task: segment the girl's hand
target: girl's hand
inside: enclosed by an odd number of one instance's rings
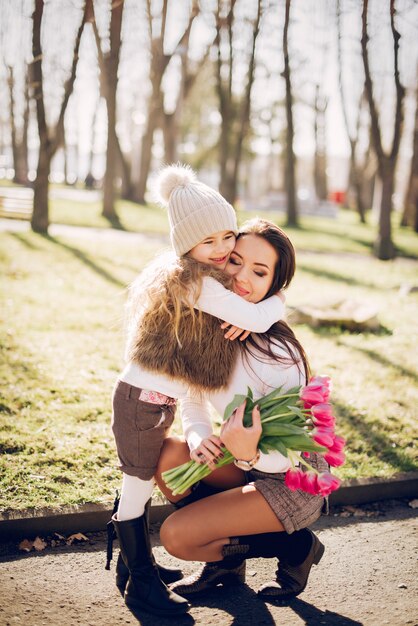
[[[221,439],[216,435],[212,434],[211,436],[203,440],[197,448],[190,453],[191,459],[200,464],[207,464],[212,470],[216,469],[216,460],[223,457],[223,453],[221,447]]]
[[[225,329],[229,327],[229,329],[224,336],[226,339],[230,339],[232,341],[239,337],[240,337],[240,341],[243,341],[249,336],[250,332],[241,328],[231,325],[227,322],[223,322],[221,326],[222,329]]]
[[[262,432],[260,411],[257,404],[252,411],[252,427],[244,427],[243,422],[243,418],[245,410],[245,402],[237,408],[229,419],[222,425],[220,437],[221,441],[236,459],[249,461],[256,456],[258,443]]]

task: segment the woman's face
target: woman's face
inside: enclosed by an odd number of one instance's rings
[[[261,237],[253,234],[247,234],[240,237],[237,241],[235,247],[230,256],[229,261],[226,267],[226,271],[229,275],[233,276],[234,292],[250,302],[256,303],[262,300],[269,290],[273,280],[275,268],[278,260],[278,254],[271,244]]]

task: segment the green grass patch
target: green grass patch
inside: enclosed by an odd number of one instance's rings
[[[139,246],[136,239],[82,237],[46,237],[29,233],[1,233],[0,262],[2,270],[0,328],[0,368],[2,384],[0,402],[0,506],[3,510],[89,502],[110,501],[120,480],[110,423],[110,398],[113,385],[123,365],[124,338],[122,318],[127,285],[160,247],[154,237]],[[365,476],[388,476],[417,468],[413,445],[416,429],[415,414],[417,403],[417,355],[413,347],[417,337],[417,293],[399,296],[399,287],[404,283],[416,283],[417,262],[404,257],[385,264],[368,255],[334,254],[327,249],[321,253],[305,252],[298,254],[298,271],[287,297],[288,305],[352,298],[376,304],[380,309],[383,332],[359,334],[344,332],[338,329],[314,330],[304,325],[295,326],[296,333],[306,348],[315,372],[326,372],[332,376],[341,432],[348,440],[348,463],[336,472],[343,478]],[[312,242],[316,241],[316,229],[291,233]]]

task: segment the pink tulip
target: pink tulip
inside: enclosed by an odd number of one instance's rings
[[[329,451],[334,452],[338,452],[342,451],[345,446],[346,442],[344,438],[339,436],[335,436],[334,439],[333,445],[329,448]]]
[[[341,481],[336,477],[332,475],[328,472],[324,472],[318,476],[318,485],[320,493],[323,497],[327,496],[332,492],[339,488]]]
[[[325,398],[320,388],[316,389],[312,387],[306,386],[300,391],[300,397],[304,404],[305,408],[310,408],[315,405],[324,402]]]
[[[334,434],[331,428],[315,428],[313,431],[313,440],[320,445],[329,448],[333,445],[334,441]]]
[[[315,418],[326,417],[333,417],[332,412],[332,405],[329,403],[320,403],[313,406],[311,411]]]
[[[343,451],[329,451],[323,455],[325,459],[330,466],[337,467],[343,465],[345,461],[345,455]]]
[[[336,419],[332,414],[332,408],[331,404],[327,403],[321,403],[314,405],[311,409],[312,417],[315,424],[319,426],[331,427],[335,426]]]
[[[308,471],[303,473],[301,479],[301,489],[306,492],[313,495],[317,495],[319,491],[318,480],[317,474]]]
[[[301,487],[301,479],[304,473],[299,469],[290,469],[286,472],[285,479],[285,484],[291,491],[295,491]]]

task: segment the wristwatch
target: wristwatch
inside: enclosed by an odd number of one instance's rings
[[[260,457],[260,451],[258,448],[255,457],[249,461],[237,459],[234,460],[234,464],[240,469],[244,471],[250,471],[258,461]]]

